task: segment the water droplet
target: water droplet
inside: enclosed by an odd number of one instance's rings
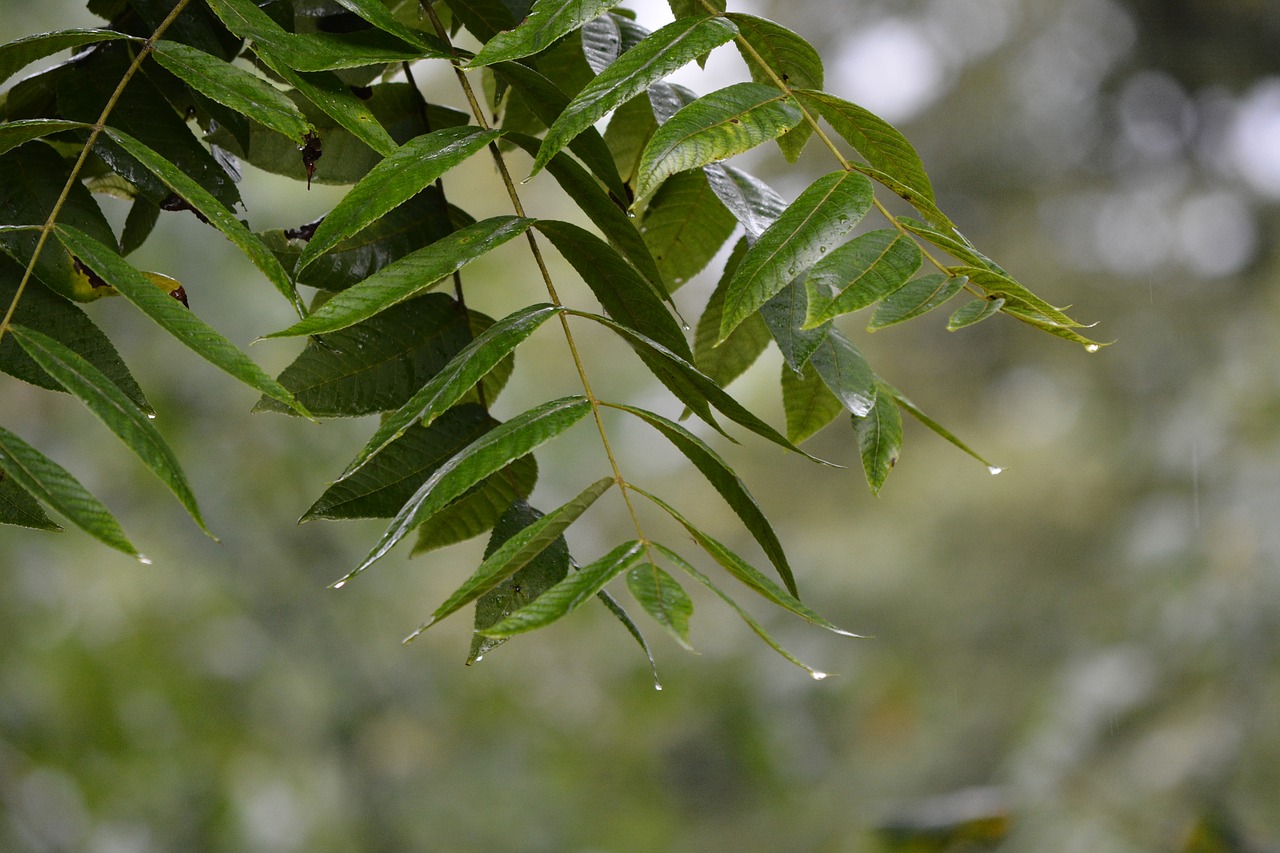
[[[656,691],[662,691],[663,689],[662,685],[659,683],[655,682],[654,687]]]
[[[152,412],[153,413],[147,413],[147,418],[150,420],[155,420],[157,416],[156,414]]]
[[[987,465],[989,473],[993,476],[998,475],[1003,472],[1004,468],[992,465]]]
[[[815,680],[822,680],[828,677],[829,674],[824,672],[818,671],[811,671],[810,673],[811,677]]]
[[[473,663],[478,663],[482,661],[484,656],[485,655],[477,655],[474,659]]]
[[[683,277],[675,277],[672,282],[677,285],[683,284],[685,280]]]
[[[1086,352],[1091,353],[1095,353],[1099,351],[1100,347],[1098,344],[1089,344],[1084,347]]]
[[[145,555],[141,554],[137,554],[137,560],[144,565],[153,565],[153,560]]]
[[[824,253],[828,250],[826,246],[819,246],[820,253]]]
[[[682,329],[686,332],[690,331],[691,327],[687,321],[681,322]]]
[[[335,589],[339,589],[345,586],[346,582],[345,580],[340,580],[332,584],[331,588]]]

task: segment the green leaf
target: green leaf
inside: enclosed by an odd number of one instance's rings
[[[854,637],[859,636],[838,627],[826,620],[766,577],[721,543],[699,529],[668,504],[653,495],[633,486],[634,491],[650,499],[684,527],[700,546],[723,568],[745,585],[776,605],[799,616],[812,624],[838,634]]]
[[[689,638],[689,622],[694,610],[693,602],[678,582],[662,569],[650,562],[645,562],[627,572],[627,587],[648,614],[664,628],[686,649],[693,651]]]
[[[737,222],[711,189],[705,175],[699,170],[674,175],[661,186],[646,209],[642,221],[641,230],[657,264],[668,291],[676,290],[706,266],[733,232]]]
[[[348,467],[343,476],[349,476],[404,432],[411,424],[419,422],[427,425],[457,402],[545,321],[560,313],[561,309],[547,304],[534,304],[499,320],[465,346],[442,367],[435,371],[424,385],[396,411],[385,418],[377,431]]]
[[[728,158],[776,138],[801,122],[802,115],[786,94],[771,86],[755,83],[738,83],[704,96],[678,112],[658,128],[642,153],[635,189],[637,200],[647,197],[670,175]]]
[[[877,395],[875,404],[865,416],[853,416],[853,425],[865,474],[871,490],[878,495],[887,477],[899,458],[903,438],[901,414],[891,392]]]
[[[528,498],[537,482],[538,466],[533,456],[528,454],[492,475],[419,526],[411,557],[458,543],[492,530],[503,514],[513,503]]]
[[[105,132],[119,145],[154,174],[175,193],[188,203],[244,253],[249,259],[272,283],[279,292],[301,313],[302,305],[288,274],[263,242],[221,202],[162,156],[134,138],[113,128],[107,128]]]
[[[669,5],[675,18],[696,17],[704,17],[718,13],[724,13],[726,6],[726,0],[707,0],[707,4],[716,10],[715,13],[708,11],[707,7],[702,0],[669,0]]]
[[[873,314],[867,328],[872,331],[912,319],[936,308],[948,301],[965,286],[968,279],[940,274],[930,274],[911,281],[884,297]]]
[[[1024,310],[1020,307],[1012,307],[1007,303],[1002,309],[1003,313],[1050,334],[1081,345],[1090,353],[1098,351],[1101,347],[1110,345],[1086,337],[1078,333],[1072,328],[1061,325],[1033,311]]]
[[[819,179],[806,189],[756,241],[746,255],[728,289],[720,334],[722,340],[742,321],[818,260],[853,229],[871,207],[872,192],[869,182],[859,174],[841,171]]]
[[[1004,297],[993,296],[987,298],[973,299],[963,305],[952,313],[946,327],[948,331],[954,331],[974,325],[1000,312],[1006,301]]]
[[[378,117],[379,95],[388,91],[389,85],[376,86],[374,97],[367,101],[356,96],[348,85],[336,74],[326,71],[308,73],[296,72],[283,62],[270,57],[264,57],[265,64],[295,89],[299,95],[335,122],[336,126],[377,154],[386,157],[395,151],[397,144]],[[308,121],[315,125],[322,144],[322,156],[316,167],[322,181],[336,159],[349,160],[350,154],[344,145],[347,141],[330,129],[322,127],[316,115],[307,115]],[[340,165],[334,177],[327,179],[337,183],[352,183],[372,168],[360,161],[353,167],[348,164]],[[302,164],[298,151],[288,152],[287,162]],[[354,172],[358,177],[347,180],[348,172]],[[261,162],[268,157],[258,156],[250,159]],[[272,171],[290,173],[275,167]],[[305,105],[300,105],[306,115]]]
[[[877,394],[875,377],[865,358],[840,330],[832,328],[809,359],[810,363],[829,388],[852,414],[859,417],[866,415],[874,404]]]
[[[499,62],[517,59],[543,51],[554,42],[616,5],[619,0],[536,0],[526,18],[513,29],[498,33],[489,40],[480,51],[465,67],[474,68]]]
[[[614,62],[624,53],[639,44],[651,32],[630,19],[619,15],[610,13],[601,15],[585,23],[581,29],[581,42],[584,57],[593,73],[597,75]]]
[[[545,403],[506,422],[477,439],[436,470],[396,515],[388,529],[362,563],[335,584],[340,585],[366,569],[383,556],[412,529],[439,511],[481,480],[573,426],[591,411],[591,403],[579,396],[572,396]]]
[[[563,536],[564,531],[616,482],[611,478],[602,478],[589,486],[573,499],[555,510],[538,518],[513,534],[487,556],[471,576],[415,631],[404,642],[409,642],[428,628],[485,594],[522,569],[541,553]]]
[[[716,346],[721,322],[724,294],[735,270],[747,250],[747,242],[745,238],[739,240],[726,263],[720,280],[697,323],[694,344],[695,364],[697,368],[724,388],[754,363],[767,346],[772,337],[761,315],[752,315],[736,328],[724,342]]]
[[[946,251],[954,257],[971,266],[982,267],[1004,275],[1004,270],[980,252],[961,234],[953,227],[941,228],[904,216],[898,216],[895,221],[908,231],[927,240],[934,245]]]
[[[366,279],[337,294],[304,319],[284,330],[267,335],[266,338],[323,334],[346,328],[375,315],[434,286],[442,279],[527,230],[534,220],[510,216],[499,216],[465,227],[382,268]]]
[[[135,406],[147,414],[152,410],[142,391],[109,338],[75,305],[40,286],[30,286],[25,289],[12,321],[52,337],[90,362],[120,388]],[[17,343],[6,335],[0,342],[0,371],[46,389],[63,391],[62,385],[36,364]],[[22,273],[21,268],[0,255],[0,306],[7,306],[13,303]]]
[[[279,26],[251,0],[206,0],[210,8],[234,34],[252,41],[259,54],[265,52],[297,71],[318,71],[351,68],[375,64],[409,61],[424,58],[451,58],[450,53],[442,48],[427,48],[420,37],[416,45],[409,45],[399,39],[375,31],[341,34],[322,32],[303,34],[290,33]]]
[[[479,631],[484,637],[505,638],[546,626],[567,615],[593,596],[615,577],[629,570],[643,559],[644,547],[639,541],[622,543],[600,559],[568,575],[561,581],[498,623]]]
[[[673,551],[657,543],[651,543],[653,547],[676,566],[713,592],[730,606],[762,640],[781,656],[793,664],[809,673],[816,680],[825,679],[829,675],[804,663],[789,652],[772,637],[761,624],[742,608],[707,577]]]
[[[549,239],[559,252],[574,268],[612,318],[667,348],[687,360],[692,360],[692,352],[678,323],[664,304],[653,283],[649,282],[621,258],[617,251],[592,233],[573,224],[551,220],[541,220],[534,226]]]
[[[392,518],[427,478],[445,462],[477,438],[499,424],[480,405],[464,404],[449,410],[428,427],[414,426],[386,447],[377,461],[365,466],[359,471],[332,484],[303,515],[299,522],[320,518]]]
[[[752,243],[787,210],[787,202],[766,184],[749,174],[727,164],[714,164],[702,168],[715,194],[745,228],[748,243]]]
[[[940,424],[931,418],[898,390],[882,380],[878,380],[879,397],[885,394],[890,395],[896,403],[933,432],[959,449],[985,465],[993,475],[1001,473],[1003,469],[994,465],[975,451]]]
[[[823,65],[819,54],[807,41],[794,32],[772,21],[739,13],[729,13],[726,17],[733,21],[740,31],[736,43],[750,71],[752,80],[758,83],[774,85],[775,76],[789,89],[821,89],[824,81]],[[803,122],[777,140],[787,162],[795,163],[813,131],[812,124]],[[763,61],[763,67],[756,57]]]
[[[471,341],[468,317],[451,297],[442,293],[430,293],[401,303],[367,320],[309,342],[297,359],[279,375],[280,384],[294,393],[307,410],[321,417],[351,417],[398,409]],[[271,398],[262,398],[255,411],[289,411]]]
[[[69,472],[5,428],[0,427],[0,469],[19,486],[62,515],[71,522],[110,547],[144,562],[150,562],[130,543],[114,516],[75,479]]]
[[[818,374],[812,365],[805,364],[799,373],[784,364],[781,370],[781,391],[786,418],[788,439],[798,445],[825,427],[846,411],[843,403],[829,388],[827,384]]]
[[[64,529],[51,520],[33,496],[15,482],[13,478],[3,471],[3,451],[0,449],[0,524],[5,524],[58,533]]]
[[[514,28],[518,22],[515,5],[508,0],[450,0],[447,7],[449,12],[473,35],[481,42],[486,42],[499,32]],[[523,4],[526,11],[531,0]]]
[[[831,252],[814,266],[807,277],[805,285],[808,297],[805,327],[811,328],[837,316],[855,311],[872,304],[902,286],[921,266],[924,257],[915,241],[895,229],[882,229],[864,234]]]
[[[64,247],[105,282],[114,287],[151,319],[200,356],[239,380],[303,414],[306,410],[284,387],[270,377],[248,357],[197,316],[145,277],[112,250],[83,232],[64,224],[58,224],[55,231]]]
[[[209,533],[177,458],[151,422],[113,382],[86,360],[58,341],[37,331],[12,324],[9,329],[31,358],[75,396],[134,452],[141,460],[173,493],[202,530]]]
[[[354,13],[379,29],[396,37],[407,43],[428,50],[432,58],[444,58],[450,55],[450,47],[435,36],[406,25],[399,20],[382,0],[335,0],[338,4]],[[414,18],[421,20],[420,10]]]
[[[788,590],[794,595],[798,595],[795,580],[784,550],[767,518],[736,472],[708,445],[691,432],[673,421],[647,410],[619,404],[611,404],[616,408],[630,413],[650,424],[667,438],[702,474],[740,518],[746,528],[758,542],[775,567]]]
[[[81,122],[75,122],[56,119],[30,119],[0,123],[0,155],[30,141],[68,130],[87,129],[91,126]]]
[[[908,188],[931,205],[936,204],[932,187],[919,155],[902,134],[882,119],[861,107],[826,93],[810,89],[795,92],[797,98],[807,109],[820,113],[832,127],[874,169]]]
[[[636,624],[616,600],[606,590],[602,589],[596,593],[596,598],[602,602],[605,606],[623,625],[641,648],[649,663],[655,689],[662,690],[655,659],[647,642]]]
[[[610,65],[576,95],[551,124],[533,167],[534,175],[543,168],[552,156],[606,115],[700,55],[731,39],[737,30],[732,23],[722,18],[682,18],[652,33]]]
[[[126,256],[137,250],[149,237],[158,221],[161,210],[159,206],[146,197],[138,196],[131,204],[121,234],[119,243],[122,256]]]
[[[966,277],[968,281],[981,287],[989,294],[1002,296],[1006,299],[1007,310],[1017,310],[1025,314],[1036,315],[1049,323],[1070,328],[1079,328],[1081,324],[1073,320],[1060,309],[1044,301],[1010,276],[984,267],[961,266],[950,268],[949,272],[955,276]]]
[[[153,55],[160,64],[195,90],[220,103],[299,143],[303,142],[311,126],[296,105],[274,86],[243,69],[204,52],[177,42],[162,40],[156,43]]]
[[[807,311],[806,293],[803,275],[786,286],[777,294],[760,307],[758,314],[763,320],[789,367],[795,371],[801,370],[825,339],[830,329],[829,323],[810,329],[803,328],[803,321]]]
[[[69,29],[33,35],[0,45],[0,83],[4,83],[20,69],[40,59],[68,49],[103,41],[120,40],[139,41],[136,37],[123,33],[105,29]]]
[[[652,108],[647,97],[641,94],[624,103],[615,110],[603,134],[604,141],[613,155],[621,179],[628,184],[632,184],[639,164],[639,158],[646,144],[658,127]]]
[[[471,127],[443,129],[418,137],[403,145],[375,167],[334,207],[317,228],[298,262],[299,271],[345,238],[353,235],[419,192],[454,166],[462,162],[499,136],[501,132]]]

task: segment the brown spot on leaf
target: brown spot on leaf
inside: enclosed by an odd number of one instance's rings
[[[308,131],[303,140],[304,144],[300,148],[302,161],[307,174],[307,186],[309,191],[311,183],[316,168],[315,164],[322,155],[321,139],[315,133]]]

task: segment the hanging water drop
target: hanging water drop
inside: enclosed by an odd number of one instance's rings
[[[145,555],[139,553],[137,556],[138,561],[144,565],[153,565],[153,560]]]
[[[150,420],[155,420],[157,416],[155,412],[149,412],[146,417]]]
[[[345,586],[346,582],[345,580],[340,580],[332,584],[331,588],[335,589],[339,589]]]
[[[814,670],[810,672],[811,677],[815,680],[822,680],[828,677],[830,674],[823,672]]]
[[[1004,468],[992,465],[987,466],[989,473],[993,476],[998,475],[1003,472]]]
[[[1086,352],[1091,353],[1095,353],[1099,351],[1100,347],[1098,344],[1091,343],[1084,346]]]

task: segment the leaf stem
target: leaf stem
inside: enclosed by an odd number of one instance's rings
[[[624,477],[610,443],[601,412],[603,405],[594,393],[575,339],[570,328],[566,314],[562,310],[559,314],[559,321],[585,396],[589,403],[605,453],[638,537],[647,554],[650,550],[650,542],[643,532],[637,512],[629,494],[631,486]],[[496,142],[491,142],[489,148],[516,215],[526,218],[526,213],[514,181]],[[529,229],[525,235],[551,302],[558,308],[564,307],[533,231]],[[454,61],[452,67],[477,123],[485,130],[490,128],[482,107],[463,69]],[[420,5],[430,18],[438,36],[448,44],[452,43],[430,0],[420,0]]]
[[[0,324],[0,341],[8,330],[30,279],[61,211],[66,202],[93,147],[105,127],[107,119],[115,107],[125,88],[139,69],[142,63],[152,51],[156,42],[188,4],[191,0],[178,0],[174,7],[142,45],[138,53],[105,105],[98,119],[91,128],[89,135],[63,187],[39,233],[31,258],[26,267],[14,295]]]

